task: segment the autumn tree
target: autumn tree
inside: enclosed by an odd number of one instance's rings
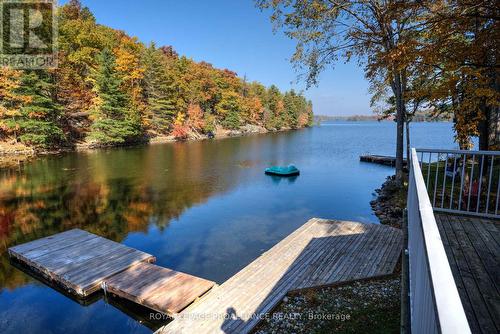
[[[97,57],[106,42],[104,36],[101,32],[103,28],[98,26],[92,13],[77,0],[71,0],[69,3],[59,9],[59,43],[58,68],[55,73],[57,82],[56,91],[56,98],[63,108],[62,121],[70,139],[81,140],[85,135],[86,130],[84,127],[89,124],[88,118],[93,104],[94,95],[92,83],[89,79],[92,70],[98,66]]]
[[[121,79],[121,90],[126,93],[129,98],[130,110],[135,112],[138,114],[143,111],[146,107],[144,99],[143,88],[142,84],[145,73],[145,69],[141,61],[141,56],[144,51],[144,45],[138,42],[137,38],[132,38],[121,32],[119,39],[118,44],[113,50],[116,61],[116,70]],[[136,116],[140,119],[140,114]]]
[[[206,126],[203,111],[199,105],[197,104],[190,104],[187,111],[188,120],[188,124],[191,130],[195,131],[196,132],[203,132]]]
[[[20,109],[23,105],[30,102],[31,98],[27,96],[19,94],[19,88],[21,84],[21,80],[22,72],[18,70],[13,70],[2,66],[0,69],[0,138],[6,139],[12,136],[17,139],[19,129],[16,120],[21,116]]]
[[[500,149],[500,107],[499,50],[500,30],[499,9],[497,1],[420,1],[417,5],[421,8],[419,15],[420,28],[416,40],[413,54],[415,58],[408,60],[417,67],[419,78],[423,83],[418,91],[425,96],[429,106],[439,113],[450,113],[454,115],[454,125],[456,132],[456,138],[462,149],[472,148],[471,136],[479,136],[479,150]]]
[[[176,117],[174,121],[173,127],[172,134],[176,139],[180,140],[184,140],[188,138],[189,133],[189,129],[187,125],[186,126],[186,121],[185,114],[181,112],[179,112]]]

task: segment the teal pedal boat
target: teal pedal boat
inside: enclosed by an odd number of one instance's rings
[[[278,166],[274,166],[265,169],[265,174],[271,175],[282,176],[296,176],[300,174],[300,171],[293,165],[292,165],[285,167]]]

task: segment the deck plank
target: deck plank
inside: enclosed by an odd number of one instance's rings
[[[260,316],[271,310],[289,291],[333,284],[352,278],[368,278],[386,274],[388,270],[393,271],[402,248],[402,236],[400,231],[391,227],[371,224],[312,219],[240,271],[220,286],[216,287],[201,300],[187,308],[176,317],[174,321],[159,329],[157,333],[249,333],[260,320]],[[384,260],[389,255],[395,259]]]
[[[500,332],[500,296],[498,286],[498,275],[499,265],[498,258],[499,250],[497,242],[499,236],[498,221],[439,213],[435,215],[437,224],[443,239],[443,242],[457,286],[471,329],[475,333],[485,333]]]
[[[203,295],[215,285],[214,282],[169,269],[157,266],[153,264],[142,262],[106,280],[106,291],[114,294],[155,310],[169,315],[174,316],[199,297]]]

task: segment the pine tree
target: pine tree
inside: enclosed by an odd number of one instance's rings
[[[104,144],[118,144],[123,143],[137,139],[142,133],[141,122],[136,113],[128,109],[130,105],[128,96],[119,89],[122,82],[115,68],[115,59],[111,51],[104,49],[98,57],[99,65],[94,77],[95,83],[95,92],[97,96],[96,105],[94,112],[94,121],[91,128],[90,138]]]
[[[144,80],[144,92],[147,105],[146,117],[149,127],[160,133],[167,133],[171,127],[178,109],[176,101],[177,97],[175,86],[175,82],[172,76],[167,70],[165,57],[162,51],[158,49],[153,44],[144,52],[143,61],[145,67]]]
[[[274,84],[268,89],[267,96],[267,108],[264,119],[264,126],[268,129],[280,129],[283,125],[282,119],[280,118],[282,113],[284,109],[284,105],[282,99],[282,95],[278,88]]]
[[[52,94],[54,90],[54,86],[52,76],[45,71],[26,71],[21,76],[19,86],[14,90],[14,94],[25,97],[25,102],[20,108],[17,117],[13,117],[6,122],[7,127],[14,129],[18,139],[23,143],[34,146],[47,148],[59,145],[64,141],[64,135],[62,130],[59,125],[61,112],[61,107],[54,100]]]

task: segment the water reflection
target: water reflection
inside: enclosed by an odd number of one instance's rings
[[[188,208],[204,202],[212,195],[226,191],[236,184],[241,170],[228,167],[227,158],[232,156],[231,146],[223,145],[223,150],[218,150],[219,145],[207,145],[200,143],[191,143],[187,145],[179,144],[163,146],[94,152],[83,154],[71,154],[60,158],[52,157],[40,160],[27,166],[21,171],[9,169],[1,171],[0,186],[0,242],[1,248],[0,287],[13,288],[27,281],[24,275],[17,275],[7,262],[6,249],[11,246],[74,228],[80,228],[119,242],[132,232],[147,232],[149,224],[153,223],[162,230],[166,228],[171,220],[177,218]],[[207,153],[203,147],[209,148]]]
[[[268,175],[268,177],[272,180],[274,184],[278,185],[282,182],[287,182],[291,184],[292,184],[296,181],[299,176],[298,175],[286,177],[284,177],[273,175]]]
[[[368,123],[349,126],[328,126],[300,131],[211,141],[169,144],[68,154],[41,158],[17,168],[0,169],[0,333],[89,333],[127,332],[148,333],[155,325],[147,322],[143,315],[120,302],[98,299],[86,307],[44,285],[10,264],[6,252],[8,247],[74,228],[80,228],[155,255],[159,265],[182,271],[221,283],[313,216],[377,223],[369,205],[373,191],[392,172],[391,168],[359,163],[358,156],[364,153],[391,154],[393,150],[393,123]],[[415,146],[453,148],[451,125],[434,124],[411,130],[421,140]],[[292,163],[301,169],[301,175],[293,178],[280,178],[264,175],[264,169],[271,165],[288,165]]]

